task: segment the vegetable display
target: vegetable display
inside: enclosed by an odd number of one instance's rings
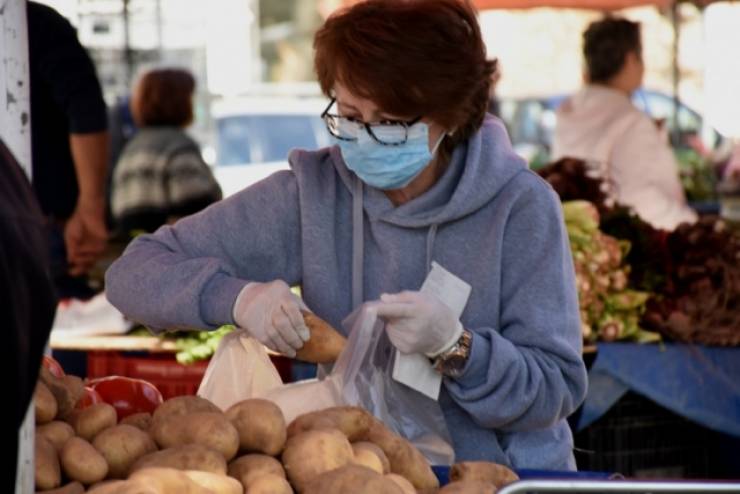
[[[618,240],[599,231],[599,214],[595,206],[586,201],[569,201],[563,203],[564,218],[570,241],[576,276],[581,314],[582,333],[585,341],[590,342],[600,341],[633,340],[641,342],[654,341],[659,338],[658,334],[642,330],[639,322],[649,295],[645,292],[628,289],[629,266],[624,263],[624,255],[629,251],[629,242]]]
[[[116,494],[142,493],[153,494],[187,493],[208,494],[328,494],[350,492],[373,494],[407,494],[439,491],[439,483],[429,463],[410,442],[394,433],[364,409],[356,407],[334,407],[302,415],[287,424],[279,407],[264,399],[246,399],[223,411],[209,401],[196,396],[179,396],[160,403],[149,413],[142,412],[120,419],[113,406],[104,401],[79,409],[76,402],[67,404],[71,411],[62,419],[59,399],[66,399],[77,391],[54,394],[39,380],[38,396],[47,388],[42,410],[37,416],[45,423],[37,423],[35,474],[37,492]],[[519,478],[504,465],[482,462],[453,465],[450,487],[443,491],[464,492],[467,485],[473,483],[490,493]],[[53,387],[76,386],[63,378],[50,375]],[[118,401],[121,397],[112,396],[112,386],[100,394],[104,400]],[[98,380],[93,386],[118,382],[114,378]],[[130,387],[118,386],[115,391],[130,396]],[[149,420],[136,420],[136,426],[123,422],[137,416]]]
[[[540,170],[540,175],[550,183],[564,202],[578,200],[591,202],[599,214],[599,229],[601,233],[629,244],[624,260],[629,267],[628,289],[648,295],[638,324],[641,329],[655,331],[675,341],[712,345],[733,346],[740,345],[740,239],[740,233],[716,216],[703,216],[695,224],[681,224],[672,232],[656,229],[636,216],[629,208],[610,202],[608,198],[609,185],[597,178],[585,162],[571,159],[563,159]],[[578,245],[580,232],[575,231],[575,238],[571,234],[571,242]]]

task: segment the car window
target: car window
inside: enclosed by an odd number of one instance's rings
[[[249,119],[242,117],[230,117],[217,120],[217,157],[216,162],[220,165],[233,165],[243,163],[252,162],[250,144],[252,140],[249,131]]]
[[[258,127],[254,129],[254,133],[259,135],[259,147],[256,154],[255,161],[260,162],[265,162],[287,160],[289,151],[295,148],[314,149],[318,148],[315,130],[315,121],[321,122],[320,117],[311,115],[264,115],[254,122]]]
[[[249,163],[258,163],[287,160],[289,150],[296,148],[315,149],[325,144],[325,139],[319,134],[324,128],[319,116],[304,114],[283,114],[279,115],[256,114],[223,118],[218,121],[218,151],[217,164],[222,165],[231,165]]]
[[[674,103],[673,98],[662,94],[648,93],[643,92],[640,96],[636,96],[633,101],[637,103],[640,108],[654,118],[665,119],[669,122],[670,126],[674,128]],[[701,118],[698,114],[688,108],[683,104],[679,102],[678,121],[679,127],[682,132],[698,132],[702,126]]]

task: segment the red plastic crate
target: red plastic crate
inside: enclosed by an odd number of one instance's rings
[[[91,379],[113,375],[118,375],[141,379],[151,382],[160,390],[164,399],[185,395],[195,395],[208,365],[209,361],[203,361],[188,365],[184,365],[177,362],[173,353],[124,352],[118,351],[88,351],[87,356],[87,377]],[[272,361],[278,370],[284,382],[289,382],[291,374],[291,359],[280,357],[273,357]]]

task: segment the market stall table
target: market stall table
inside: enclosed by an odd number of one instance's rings
[[[635,466],[642,460],[654,460],[658,454],[672,449],[676,467],[705,469],[710,472],[721,470],[720,474],[734,472],[734,476],[740,477],[740,403],[740,347],[713,347],[672,343],[655,344],[599,343],[595,359],[589,370],[589,390],[575,425],[577,447],[589,447],[578,442],[578,433],[591,437],[590,445],[596,455]],[[596,439],[595,431],[604,436]]]

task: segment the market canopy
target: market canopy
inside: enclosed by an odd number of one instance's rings
[[[598,10],[618,10],[633,7],[653,5],[659,7],[667,7],[677,2],[679,0],[471,0],[473,4],[478,10],[497,9],[525,9],[541,7],[560,8],[568,8]],[[705,6],[715,0],[685,0],[700,6]],[[342,5],[351,5],[357,3],[361,0],[342,0]]]
[[[673,0],[473,0],[473,4],[480,10],[491,9],[523,9],[539,7],[566,8],[575,8],[599,10],[616,10],[626,8],[646,5],[667,6],[671,4]]]

